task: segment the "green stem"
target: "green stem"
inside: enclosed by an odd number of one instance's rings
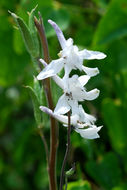
[[[65,178],[65,190],[67,190],[68,179],[66,175]]]
[[[49,161],[49,154],[48,147],[45,137],[42,132],[40,128],[38,132],[41,138],[44,145],[46,156],[47,163],[47,167],[48,169]]]

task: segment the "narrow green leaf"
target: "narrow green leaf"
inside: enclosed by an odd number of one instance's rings
[[[32,87],[28,86],[25,87],[28,89],[28,90],[32,99],[32,101],[34,109],[34,113],[35,119],[37,123],[38,126],[41,126],[42,120],[42,113],[39,108],[40,106],[40,104],[37,96],[35,91],[34,91]]]
[[[35,54],[36,49],[35,49],[31,34],[26,24],[23,20],[23,19],[16,15],[17,14],[11,13],[9,10],[9,12],[12,16],[17,24],[18,27],[20,31],[25,44],[27,50],[30,54],[32,57],[36,58],[36,52]]]
[[[35,27],[34,21],[35,11],[37,6],[33,9],[32,10],[29,14],[29,28],[31,36],[33,41],[34,47],[34,55],[36,58],[40,56],[40,49],[39,40],[37,35],[37,31]]]
[[[43,86],[40,86],[40,84],[36,77],[34,77],[34,90],[36,93],[36,95],[39,101],[40,105],[44,104],[42,105],[44,105],[45,101],[43,100],[45,100],[45,96]]]

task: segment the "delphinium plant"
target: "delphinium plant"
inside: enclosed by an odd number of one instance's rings
[[[75,168],[74,163],[72,168],[66,172],[65,171],[66,164],[70,149],[71,135],[71,131],[73,130],[80,134],[81,137],[87,139],[95,139],[99,137],[98,133],[102,127],[101,125],[97,127],[95,123],[97,119],[92,115],[88,114],[84,109],[81,103],[86,100],[90,101],[96,99],[99,95],[99,90],[96,88],[90,91],[86,90],[85,86],[92,76],[93,77],[100,73],[99,72],[98,68],[90,68],[83,65],[83,60],[103,59],[107,56],[105,54],[97,51],[92,51],[85,49],[80,51],[76,45],[73,45],[73,39],[70,38],[66,40],[62,32],[56,23],[52,20],[48,20],[49,23],[54,29],[61,47],[61,51],[58,53],[59,58],[50,62],[49,50],[42,18],[40,12],[38,20],[34,15],[36,7],[29,14],[29,26],[27,26],[23,20],[18,16],[10,12],[14,18],[21,33],[28,51],[31,56],[32,60],[34,64],[37,75],[34,79],[34,88],[27,86],[32,98],[34,110],[35,119],[37,124],[39,134],[41,137],[44,144],[46,154],[48,171],[49,177],[49,190],[57,190],[56,169],[56,157],[58,145],[58,139],[57,135],[58,125],[56,121],[57,120],[62,123],[67,131],[67,141],[65,154],[62,165],[61,169],[61,173],[59,186],[59,190],[63,190],[64,185],[65,183],[65,189],[67,189],[67,178],[73,173]],[[58,100],[57,104],[54,107],[52,96],[52,89],[50,85],[50,78],[52,78],[59,87],[63,90],[63,94]],[[42,116],[43,112],[47,113],[50,118],[50,148],[48,147],[46,138],[45,137],[43,131],[44,126],[43,125]],[[43,105],[42,94],[43,88],[47,99],[48,108]],[[75,70],[84,71],[84,74],[79,76],[76,74],[72,75],[74,69]],[[64,68],[64,75],[62,78],[57,75]]]

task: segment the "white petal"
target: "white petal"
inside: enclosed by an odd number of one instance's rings
[[[91,76],[85,75],[81,76],[78,78],[78,79],[82,87],[89,81],[90,77]]]
[[[62,58],[59,59],[51,61],[51,63],[46,66],[39,74],[37,77],[38,80],[42,80],[46,78],[51,77],[58,73],[63,67],[64,63],[64,59]]]
[[[100,91],[98,89],[94,89],[88,92],[85,92],[84,90],[84,99],[87,100],[92,100],[96,99],[99,95]]]
[[[78,111],[79,113],[78,101],[76,100],[70,100],[72,99],[68,100],[68,104],[70,105],[72,111],[72,115],[79,115]]]
[[[79,109],[80,121],[83,122],[84,122],[90,125],[91,125],[92,123],[93,125],[96,120],[96,118],[95,117],[91,115],[86,113],[83,108],[82,105],[79,105]]]
[[[64,89],[64,84],[62,80],[59,76],[56,75],[52,77],[52,78],[60,88]]]
[[[85,113],[85,117],[86,123],[94,124],[96,122],[96,118],[93,116],[89,114]]]
[[[41,111],[45,112],[46,113],[59,121],[66,124],[68,123],[68,117],[66,116],[54,114],[54,112],[50,109],[46,107],[42,106],[40,106]]]
[[[39,62],[45,67],[48,65],[43,59],[39,59]]]
[[[50,109],[44,106],[40,106],[41,111],[45,112],[46,113],[52,117],[56,119],[62,123],[64,123],[64,125],[68,125],[68,116],[67,116],[56,114]],[[79,117],[77,116],[79,115],[77,115],[71,116],[71,120],[70,118],[71,121],[71,125],[75,125]]]
[[[60,43],[60,44],[63,50],[66,46],[66,40],[63,34],[63,33],[56,23],[51,20],[48,20],[48,21],[52,26],[56,32],[56,34]]]
[[[73,40],[74,39],[70,38],[66,41],[66,46],[72,46],[73,44]]]
[[[95,75],[99,74],[99,72],[98,68],[91,68],[83,66],[82,65],[82,69],[88,76],[92,77],[93,76],[97,76]]]
[[[77,129],[76,127],[75,131],[80,134],[83,138],[90,139],[94,139],[99,138],[98,131],[101,131],[99,130],[103,127],[102,126],[98,127],[94,126],[92,127],[91,127],[87,129]]]
[[[55,108],[54,113],[57,114],[63,114],[67,113],[70,109],[70,107],[67,101],[67,99],[64,93],[59,99]]]
[[[62,79],[58,76],[56,75],[51,78],[55,81],[57,85],[63,89],[64,89],[64,85]],[[39,59],[40,63],[42,63],[45,68],[48,64],[43,60],[43,59]]]
[[[103,59],[107,56],[103,53],[98,51],[90,51],[85,49],[81,51],[80,50],[79,55],[84,59],[90,60],[95,59]]]
[[[40,106],[40,108],[39,106],[40,110],[44,112],[53,117],[54,117],[54,114],[52,110],[44,106]]]
[[[64,67],[65,73],[63,79],[64,80],[68,79],[69,77],[69,75],[71,71],[73,68],[69,65],[65,64]]]

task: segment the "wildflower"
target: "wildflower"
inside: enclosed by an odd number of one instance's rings
[[[52,77],[55,82],[63,89],[64,93],[59,99],[55,109],[54,112],[58,114],[63,114],[67,113],[71,108],[73,114],[77,108],[79,100],[80,101],[89,100],[93,100],[97,98],[99,95],[99,91],[98,89],[94,89],[88,92],[85,90],[84,85],[89,81],[90,77],[91,76],[85,75],[78,77],[78,75],[74,75],[66,80],[64,79],[62,79],[58,76],[56,75]],[[44,60],[40,59],[40,61],[46,68],[47,64]]]
[[[73,75],[72,77],[65,81],[66,80],[62,80],[63,82],[64,89],[64,93],[59,99],[57,103],[56,107],[54,111],[56,113],[63,114],[67,113],[70,109],[72,110],[72,114],[77,110],[78,102],[80,102],[86,100],[93,100],[97,98],[99,94],[99,90],[98,89],[94,89],[88,92],[85,90],[84,86],[88,81],[90,77],[86,75],[84,75],[80,77],[77,76],[79,75]]]
[[[43,65],[45,68],[41,71],[37,77],[38,80],[42,80],[49,77],[52,77],[53,79],[57,84],[59,86],[63,89],[63,95],[60,97],[54,110],[54,112],[48,108],[41,106],[40,107],[41,110],[46,113],[63,123],[64,127],[68,125],[68,116],[65,114],[71,110],[71,116],[70,120],[74,130],[78,133],[84,138],[89,139],[94,139],[99,137],[98,133],[102,127],[102,126],[97,127],[95,124],[96,120],[96,118],[95,117],[91,115],[86,113],[83,108],[79,103],[85,100],[92,100],[96,99],[99,95],[99,90],[97,89],[96,88],[90,91],[86,91],[85,86],[91,77],[97,75],[99,72],[98,68],[91,68],[83,66],[83,61],[84,59],[88,60],[93,59],[102,59],[106,57],[107,56],[103,53],[95,51],[90,51],[85,49],[81,51],[79,51],[78,47],[74,45],[73,46],[73,41],[70,37],[67,41],[62,32],[58,26],[53,21],[49,20],[48,22],[52,25],[55,30],[62,49],[59,54],[59,59],[51,61],[49,65],[42,59],[40,59],[40,61]],[[74,70],[78,69],[81,71],[83,70],[86,74],[79,77],[78,75],[73,75],[71,78],[69,75],[71,71],[71,70],[75,69]],[[56,74],[61,71],[62,68],[64,68],[65,72],[64,76],[65,77],[61,78]]]
[[[41,71],[37,77],[38,80],[42,80],[46,78],[51,77],[55,75],[61,71],[63,67],[65,69],[65,73],[64,78],[68,78],[70,73],[72,69],[78,69],[81,71],[83,70],[86,74],[90,76],[94,76],[98,74],[99,72],[98,68],[90,68],[83,66],[83,60],[102,59],[103,59],[107,56],[105,54],[97,51],[90,51],[85,49],[81,51],[79,51],[78,47],[75,45],[73,45],[73,41],[70,37],[67,41],[65,38],[62,32],[56,23],[50,20],[48,20],[48,21],[52,26],[55,30],[62,49],[58,55],[60,56],[60,58],[56,60],[51,61],[49,65],[48,65]]]
[[[96,127],[96,125],[94,125],[94,123],[96,120],[96,118],[89,114],[86,114],[83,109],[81,105],[80,104],[78,112],[79,111],[81,111],[76,114],[71,116],[71,125],[72,125],[74,130],[78,133],[84,138],[89,139],[94,139],[99,138],[98,132],[99,132],[102,127],[103,126]],[[44,112],[53,117],[59,121],[65,125],[63,126],[67,126],[68,124],[68,117],[64,115],[54,113],[53,111],[46,107],[42,106],[40,106],[40,109]]]

